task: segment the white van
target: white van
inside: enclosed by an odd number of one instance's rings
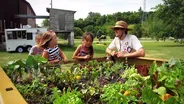
[[[28,51],[29,53],[29,49],[30,50],[32,46],[36,44],[35,41],[35,37],[37,32],[45,32],[48,30],[45,28],[30,28],[26,29],[5,29],[5,39],[6,51],[15,51],[20,52],[20,53],[24,51]]]

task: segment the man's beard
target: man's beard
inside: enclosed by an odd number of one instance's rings
[[[121,35],[115,35],[115,37],[121,38],[123,36]]]
[[[119,37],[120,36],[115,34],[115,37]]]
[[[123,37],[123,34],[119,35],[114,36],[117,37],[120,39]]]

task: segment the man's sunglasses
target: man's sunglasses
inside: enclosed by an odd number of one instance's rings
[[[126,30],[123,28],[115,28],[112,30]]]

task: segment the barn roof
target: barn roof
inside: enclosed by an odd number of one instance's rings
[[[34,15],[36,15],[36,14],[33,9],[29,2],[28,2],[25,0],[22,1],[26,1],[25,2],[27,5],[31,10]]]

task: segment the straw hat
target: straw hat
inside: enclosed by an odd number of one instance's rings
[[[43,34],[42,38],[39,44],[39,46],[43,46],[44,45],[49,41],[50,41],[55,34],[56,33],[52,32],[49,31],[44,33]]]
[[[130,30],[128,27],[128,24],[124,21],[117,21],[115,25],[116,26],[112,26],[111,29],[120,28]]]

